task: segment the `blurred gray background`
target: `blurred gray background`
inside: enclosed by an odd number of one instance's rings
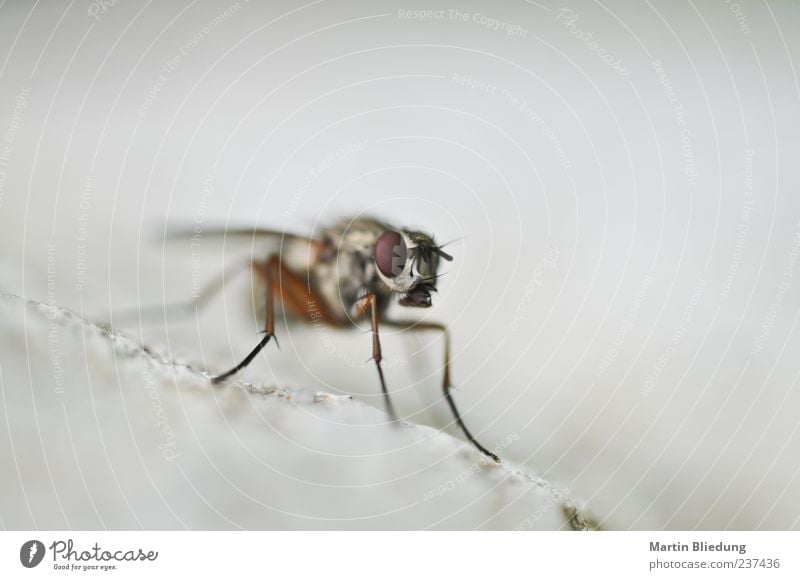
[[[308,234],[342,217],[366,213],[431,232],[453,253],[432,310],[406,313],[447,323],[454,333],[453,376],[467,423],[488,447],[512,437],[502,456],[568,488],[609,528],[789,529],[800,526],[799,356],[800,206],[798,171],[800,90],[796,68],[800,6],[792,1],[625,2],[469,2],[452,5],[414,2],[147,2],[3,2],[0,6],[0,283],[3,290],[74,309],[93,320],[110,320],[112,311],[182,300],[232,262],[269,253],[269,245],[203,236],[200,243],[161,241],[166,225],[212,228],[252,224]],[[255,382],[348,393],[380,407],[367,333],[321,334],[312,328],[280,327],[281,351],[270,346],[245,375]],[[244,278],[230,281],[222,297],[196,321],[122,325],[124,332],[156,351],[218,372],[245,354],[257,338]],[[440,394],[441,344],[435,335],[401,336],[386,332],[387,378],[402,416],[458,434]]]

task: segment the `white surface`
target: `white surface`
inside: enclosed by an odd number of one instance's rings
[[[84,4],[5,2],[0,11],[0,132],[13,133],[0,199],[0,285],[10,292],[68,307],[100,321],[118,308],[180,300],[230,262],[251,255],[250,245],[203,238],[200,248],[158,242],[165,223],[254,224],[311,233],[318,224],[363,211],[430,231],[443,241],[458,239],[432,310],[414,315],[443,321],[453,329],[455,394],[469,424],[489,447],[516,435],[505,455],[586,498],[606,528],[788,529],[800,526],[800,486],[798,274],[793,246],[799,238],[800,85],[794,60],[800,52],[800,7],[794,2],[696,2],[570,1],[571,17],[556,2],[464,2],[461,10],[520,25],[528,34],[512,35],[449,15],[424,21],[401,17],[396,2],[245,3],[225,17],[226,2],[114,4],[95,19]],[[369,357],[369,337],[353,332],[322,337],[312,329],[279,328],[282,351],[270,347],[246,376],[259,382],[348,394],[379,408],[374,370],[361,364]],[[202,368],[221,370],[252,348],[256,337],[240,280],[196,324],[120,325],[144,344]],[[386,336],[389,380],[400,413],[414,422],[450,430],[451,418],[440,395],[440,342],[428,335],[416,339]],[[622,60],[628,75],[602,61],[599,49]]]
[[[513,467],[495,465],[463,442],[432,429],[406,423],[392,427],[383,413],[351,398],[298,390],[235,383],[215,388],[199,372],[155,358],[128,339],[86,324],[67,311],[4,296],[0,302],[0,315],[4,323],[0,356],[4,429],[0,435],[0,512],[3,526],[10,529],[239,529],[570,529],[574,505],[563,490]]]

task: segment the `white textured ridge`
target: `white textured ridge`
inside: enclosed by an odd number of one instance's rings
[[[520,470],[492,463],[459,439],[425,426],[387,423],[385,413],[349,397],[232,382],[215,388],[204,373],[154,356],[133,341],[85,321],[69,311],[4,295],[0,299],[3,329],[0,347],[0,422],[0,522],[5,529],[39,528],[59,529],[585,529],[590,525],[561,489]]]

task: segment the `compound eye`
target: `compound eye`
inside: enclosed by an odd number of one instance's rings
[[[378,238],[375,248],[375,259],[377,267],[383,275],[389,278],[394,278],[401,274],[404,270],[407,258],[407,248],[402,237],[398,232],[392,231],[387,231]]]

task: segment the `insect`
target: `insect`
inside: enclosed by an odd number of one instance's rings
[[[359,217],[341,221],[312,238],[259,228],[205,232],[228,236],[234,235],[272,238],[281,241],[280,249],[263,260],[252,260],[248,264],[261,284],[265,298],[265,328],[262,337],[252,350],[234,367],[212,378],[212,382],[220,383],[247,367],[266,345],[275,338],[275,307],[278,302],[285,311],[306,322],[320,323],[337,328],[344,328],[357,321],[369,319],[372,333],[372,359],[377,371],[387,410],[392,420],[397,419],[389,394],[382,366],[381,326],[411,331],[436,331],[444,335],[443,391],[446,401],[464,435],[482,453],[499,463],[499,458],[477,441],[466,426],[454,402],[450,377],[450,336],[447,328],[441,323],[391,319],[386,314],[394,296],[402,307],[425,308],[432,306],[431,294],[436,291],[440,260],[452,261],[452,257],[436,244],[431,236],[420,231],[398,228],[369,217]],[[219,279],[209,284],[197,299],[202,302],[222,285]]]

